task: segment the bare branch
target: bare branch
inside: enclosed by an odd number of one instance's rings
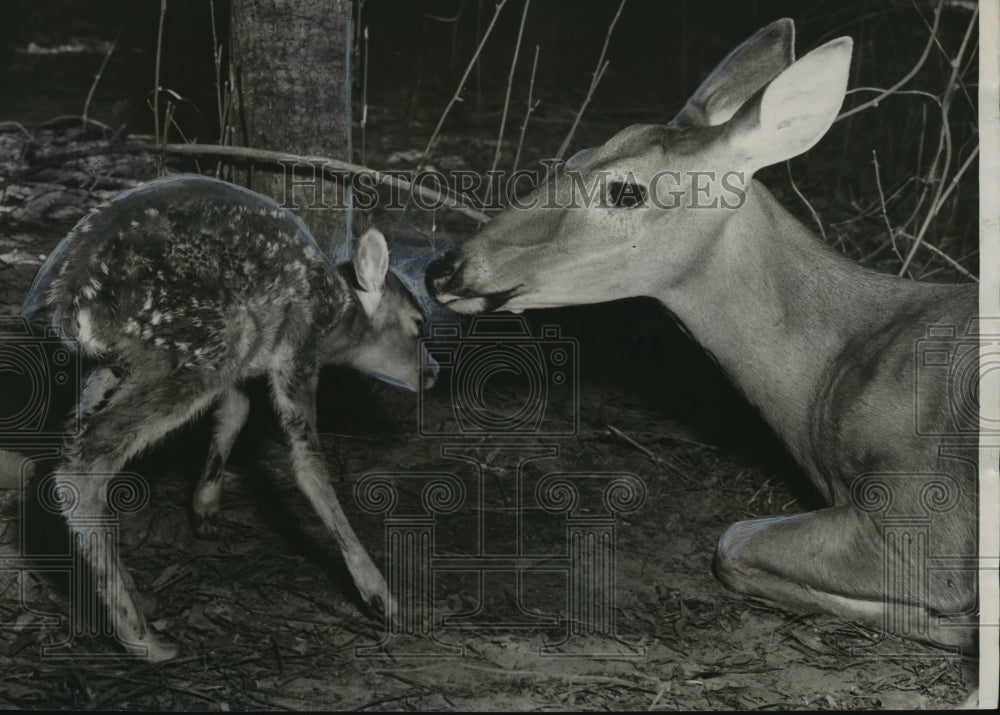
[[[539,54],[539,46],[536,45],[528,91],[527,107],[519,138],[512,169],[512,174],[516,174],[520,158],[528,123],[531,115],[541,100],[533,102],[533,92]]]
[[[878,192],[882,216],[886,226],[887,232],[893,251],[899,260],[903,260],[895,241],[895,233],[890,223],[886,207],[886,202],[881,182],[879,167],[876,151],[872,150],[876,184]]]
[[[523,11],[508,79],[505,98],[496,147],[489,175],[492,176],[493,171],[495,171],[499,161],[509,106],[511,93],[515,71],[520,51],[525,23],[531,0],[526,0]]]
[[[623,8],[626,0],[621,0],[616,13],[608,29],[605,39],[589,89],[568,133],[557,153],[555,159],[561,160],[569,146],[582,116],[592,98],[595,91],[609,63],[604,59],[614,29]]]
[[[940,178],[936,177],[937,157],[932,165],[931,176],[936,179],[935,195],[914,242],[898,274],[904,276],[923,241],[933,219],[937,214],[958,179],[964,172],[978,153],[978,145],[959,169],[946,191],[944,185],[951,160],[952,146],[949,118],[951,102],[959,86],[959,74],[965,53],[968,48],[973,29],[978,21],[978,6],[971,16],[958,53],[951,62],[952,72],[941,103],[942,125],[942,138],[944,146],[945,158]]]
[[[881,101],[898,90],[915,76],[926,61],[937,40],[937,33],[942,7],[944,0],[940,0],[934,12],[934,21],[929,38],[920,57],[917,62],[906,75],[891,87],[883,91],[876,97],[866,102],[840,114],[835,121],[840,121],[848,117],[870,108],[877,107]]]
[[[87,120],[89,108],[93,95],[102,77],[110,56],[114,51],[121,34],[121,30],[119,30],[114,40],[105,55],[98,71],[95,76],[87,96],[85,102],[82,114],[82,119],[85,124]]]
[[[500,13],[508,0],[500,0],[495,8],[494,14],[473,56],[468,64],[455,92],[442,114],[425,148],[417,167],[417,172],[421,169],[436,143],[442,127],[451,109],[456,102],[461,101],[461,93],[472,69],[476,64],[481,52],[493,29]]]
[[[299,155],[285,152],[239,147],[196,144],[167,144],[162,146],[157,143],[136,143],[135,148],[139,150],[189,156],[217,156],[282,163],[309,164],[320,168],[324,171],[339,171],[354,175],[368,175],[378,183],[393,185],[413,193],[417,193],[428,200],[437,201],[455,211],[482,223],[489,223],[489,217],[480,211],[467,207],[453,197],[438,191],[408,181],[400,177],[363,166],[323,156],[313,155]]]
[[[161,0],[157,39],[157,45],[155,63],[154,93],[153,100],[154,124],[154,134],[159,140],[160,134],[159,105],[160,79],[160,72],[162,49],[162,41],[164,21],[167,5],[167,0]]]

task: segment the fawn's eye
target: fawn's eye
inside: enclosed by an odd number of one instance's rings
[[[616,182],[609,184],[609,203],[615,208],[636,208],[644,205],[648,192],[646,187],[638,183],[630,181],[624,182]]]

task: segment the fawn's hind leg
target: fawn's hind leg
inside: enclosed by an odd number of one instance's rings
[[[395,609],[382,575],[357,537],[340,505],[321,456],[321,449],[317,432],[315,400],[318,378],[314,370],[304,370],[301,365],[285,365],[269,374],[273,402],[289,443],[296,482],[335,539],[359,593],[369,606],[391,616]]]
[[[133,375],[125,376],[109,368],[100,368],[88,378],[78,410],[81,417],[79,433],[67,443],[65,463],[56,472],[56,484],[65,497],[64,511],[73,541],[86,564],[94,590],[76,594],[71,606],[99,619],[102,609],[91,601],[96,594],[104,601],[115,637],[129,651],[154,662],[170,659],[176,655],[177,647],[163,642],[148,630],[144,617],[137,605],[135,589],[117,554],[117,543],[111,551],[95,543],[93,527],[94,520],[109,520],[108,487],[126,461],[193,417],[211,403],[217,394],[206,390],[200,380],[187,384],[173,380],[144,380]]]
[[[215,425],[207,463],[194,492],[192,513],[194,530],[197,535],[204,538],[213,537],[218,534],[218,518],[224,469],[232,448],[246,420],[249,410],[249,399],[240,389],[235,387],[225,391],[214,409]]]

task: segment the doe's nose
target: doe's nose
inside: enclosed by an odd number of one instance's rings
[[[431,295],[436,295],[443,289],[454,276],[456,272],[458,263],[457,258],[457,253],[453,248],[444,253],[428,265],[425,272],[425,283],[427,288]]]

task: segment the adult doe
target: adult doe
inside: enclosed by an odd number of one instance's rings
[[[794,26],[788,19],[776,21],[739,46],[717,66],[670,124],[629,126],[602,145],[579,152],[533,194],[497,216],[477,235],[427,267],[427,286],[440,302],[456,312],[545,308],[648,295],[661,301],[714,357],[785,442],[830,507],[812,513],[736,522],[721,537],[715,560],[716,575],[732,588],[777,602],[870,622],[901,635],[948,645],[969,645],[975,638],[976,572],[978,381],[977,286],[924,284],[865,270],[818,240],[751,177],[757,170],[797,156],[816,144],[834,121],[845,95],[853,41],[838,38],[794,60]],[[929,535],[911,517],[928,517]],[[897,518],[911,518],[908,532]]]
[[[240,385],[249,378],[263,375],[289,446],[296,481],[335,539],[362,598],[371,605],[393,611],[383,578],[353,531],[327,478],[315,424],[315,395],[320,367],[330,364],[350,365],[411,390],[433,381],[434,365],[418,358],[422,316],[411,295],[389,270],[386,239],[373,228],[358,239],[352,262],[335,267],[326,258],[300,220],[268,198],[232,184],[195,175],[181,175],[153,181],[125,193],[81,220],[42,266],[21,311],[31,321],[51,314],[52,326],[94,366],[85,382],[77,409],[77,433],[69,437],[55,479],[77,513],[106,515],[109,479],[125,462],[202,412],[213,409],[215,422],[208,461],[195,490],[193,509],[196,531],[204,535],[215,533],[224,465],[248,414],[249,402]],[[129,650],[156,662],[173,657],[178,650],[151,633],[136,602],[134,585],[120,562],[100,558],[82,549],[118,640]],[[87,540],[70,519],[72,538]]]

